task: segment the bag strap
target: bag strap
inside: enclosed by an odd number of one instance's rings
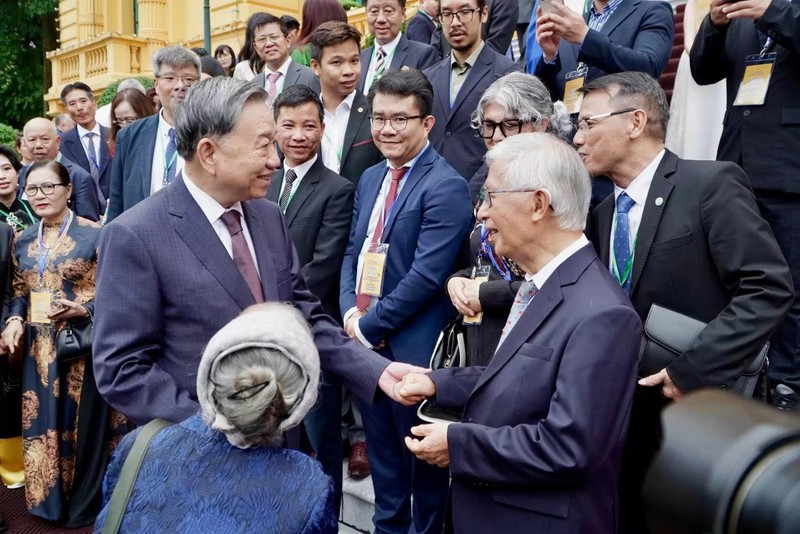
[[[173,424],[166,420],[158,418],[149,422],[140,430],[124,463],[118,480],[111,497],[108,507],[108,511],[102,534],[118,534],[123,517],[140,469],[150,444],[156,435],[164,428]]]

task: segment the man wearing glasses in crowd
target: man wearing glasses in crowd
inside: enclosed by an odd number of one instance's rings
[[[111,221],[125,211],[171,182],[185,164],[178,154],[174,130],[174,108],[183,102],[188,88],[200,79],[200,59],[193,51],[180,47],[166,47],[158,51],[153,58],[154,86],[163,106],[160,112],[121,130],[117,138],[115,156],[112,167],[107,222]]]

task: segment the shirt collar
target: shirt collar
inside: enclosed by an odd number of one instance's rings
[[[194,183],[185,168],[182,172],[186,186],[190,194],[196,202],[212,226],[228,210],[217,202],[214,198],[209,195]],[[237,202],[229,209],[238,211],[243,219],[244,217],[241,202]]]
[[[526,274],[525,279],[529,281],[533,280],[538,291],[543,287],[547,280],[556,270],[563,263],[574,254],[590,243],[583,233],[574,242],[563,250],[552,259],[535,274]]]
[[[168,123],[164,117],[163,108],[159,113],[159,124],[158,128],[162,136],[167,137],[169,136],[169,130],[174,127]]]
[[[373,58],[377,58],[378,48],[382,47],[387,57],[391,57],[398,44],[402,34],[400,31],[397,36],[391,41],[385,45],[379,45],[376,40],[375,44],[374,42]]]
[[[611,13],[621,4],[623,0],[611,0],[604,7],[602,13],[597,10],[593,2],[591,2],[590,12],[592,16],[597,17],[603,14],[607,13]]]
[[[76,127],[78,130],[79,137],[82,139],[84,138],[86,134],[90,132],[94,134],[99,138],[100,136],[100,126],[97,122],[92,130],[88,130],[76,123]]]
[[[340,109],[344,108],[348,113],[352,107],[355,98],[356,92],[355,89],[351,94],[346,97],[339,105],[336,110],[337,114]],[[320,99],[323,104],[323,108],[326,114],[330,113],[324,107],[324,97],[321,93]]]
[[[287,75],[289,66],[292,60],[290,55],[288,56],[284,63],[281,65],[277,71],[272,71],[269,66],[265,65],[265,78],[268,74],[276,72],[280,72],[284,79]]]
[[[464,63],[465,65],[474,66],[475,62],[485,46],[485,43],[482,39],[479,45],[467,58]],[[457,61],[455,57],[453,52],[451,52],[451,68],[454,66],[461,66]]]
[[[296,181],[302,179],[307,173],[317,160],[318,156],[315,154],[312,158],[305,162],[293,168],[286,166],[284,171],[294,170],[296,177]]]
[[[665,153],[663,148],[648,165],[629,185],[625,190],[615,185],[614,189],[615,201],[623,191],[638,205],[644,206],[646,202],[650,187],[655,173],[662,160]]]

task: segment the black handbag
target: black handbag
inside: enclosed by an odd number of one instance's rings
[[[658,305],[654,304],[650,308],[644,327],[645,336],[642,345],[639,372],[640,377],[652,375],[667,367],[673,360],[690,348],[707,324],[703,322]],[[748,398],[766,399],[766,372],[768,364],[767,354],[770,345],[767,341],[729,390]]]
[[[432,370],[444,369],[452,367],[464,367],[466,363],[466,349],[463,320],[463,316],[459,315],[456,319],[446,326],[439,335],[430,360],[430,366]],[[461,413],[451,410],[440,408],[425,400],[421,404],[418,409],[419,418],[428,422],[461,422]]]
[[[66,362],[91,356],[92,350],[92,343],[93,323],[91,315],[85,317],[69,320],[63,329],[59,331],[56,337],[56,354],[58,362]]]

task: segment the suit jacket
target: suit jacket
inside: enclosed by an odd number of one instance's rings
[[[357,91],[354,99],[345,133],[342,151],[342,159],[339,174],[356,184],[365,170],[384,159],[373,140],[370,122],[368,118],[369,110],[367,99],[362,93]]]
[[[411,68],[423,70],[436,63],[439,59],[435,50],[428,44],[424,44],[410,39],[405,35],[401,34],[399,41],[392,57],[392,60],[387,71],[392,70],[399,70],[405,68]],[[362,50],[360,58],[362,69],[362,75],[359,80],[358,85],[359,92],[364,93],[365,81],[368,74],[375,45]]]
[[[449,425],[447,434],[452,480],[451,488],[454,531],[461,533],[505,532],[510,533],[546,532],[550,534],[615,533],[617,486],[621,455],[635,386],[641,331],[640,319],[589,244],[565,260],[544,283],[487,366],[434,371],[429,375],[436,385],[436,405],[464,409],[462,423]]]
[[[159,114],[155,114],[134,123],[119,131],[115,143],[115,158],[112,166],[107,215],[107,222],[111,222],[124,211],[148,197],[151,190],[153,157],[158,134]]]
[[[286,88],[295,85],[302,84],[308,86],[318,94],[320,93],[320,83],[319,79],[309,67],[291,61],[289,65],[283,87]],[[265,69],[250,81],[259,87],[267,89]]]
[[[521,67],[508,58],[495,52],[490,46],[484,46],[475,63],[468,71],[464,82],[451,109],[449,100],[450,88],[451,56],[447,56],[440,62],[424,71],[433,86],[435,97],[433,111],[436,121],[430,135],[431,144],[465,180],[469,180],[482,165],[486,147],[483,139],[477,137],[471,126],[471,114],[477,107],[480,98],[486,88],[499,78],[511,72],[520,71]]]
[[[100,220],[103,204],[97,184],[88,172],[62,154],[60,162],[67,170],[69,174],[73,189],[70,199],[72,205],[71,208],[77,215],[96,222]],[[30,166],[27,166],[20,170],[18,190],[23,191],[25,187],[27,175]]]
[[[488,18],[482,29],[482,36],[486,43],[501,55],[505,55],[511,44],[519,16],[519,11],[518,0],[487,0],[486,3],[489,8]]]
[[[110,177],[112,165],[112,158],[109,151],[108,140],[110,129],[100,125],[100,140],[96,141],[96,146],[99,159],[99,176],[97,182],[101,192],[104,201],[108,198],[109,192]],[[84,149],[76,126],[63,134],[61,137],[61,147],[60,152],[85,170],[90,173],[90,165]]]
[[[433,32],[435,28],[435,23],[428,15],[419,10],[418,10],[416,14],[409,20],[406,27],[405,36],[407,39],[425,44],[430,45]]]
[[[460,246],[472,225],[472,211],[466,184],[430,145],[420,156],[415,165],[403,179],[405,181],[386,221],[382,239],[389,247],[384,277],[383,296],[359,321],[360,331],[376,347],[384,339],[397,360],[427,367],[432,349],[440,331],[453,316],[453,310],[443,287],[449,275],[453,273]],[[369,220],[387,171],[387,165],[382,163],[366,171],[357,187],[349,240],[341,272],[340,306],[343,315],[355,306],[356,298],[358,257],[368,233]]]
[[[704,20],[693,45],[690,57],[693,78],[701,85],[710,84],[726,78],[728,104],[717,159],[740,163],[755,189],[800,193],[800,136],[797,132],[800,121],[800,2],[774,0],[760,19],[754,22],[750,19],[734,20],[726,27],[715,28],[708,17]],[[777,54],[764,105],[732,107],[744,74],[746,56],[760,53],[768,34],[777,41],[771,50]]]
[[[196,394],[196,369],[204,347],[213,334],[256,300],[212,227],[179,176],[177,180],[106,226],[100,238],[94,332],[94,367],[98,390],[111,405],[141,425],[157,416],[179,422],[199,410]],[[277,206],[264,198],[243,203],[244,216],[253,242],[265,300],[292,302],[309,321],[319,350],[322,369],[341,377],[345,385],[368,402],[374,398],[378,378],[386,366],[386,361],[349,339],[333,320],[324,313],[317,299],[305,287],[286,223]]]
[[[793,287],[788,267],[769,226],[760,214],[746,176],[738,166],[728,163],[682,160],[668,150],[653,177],[640,225],[632,270],[631,300],[643,322],[654,303],[709,323],[692,347],[666,368],[670,377],[685,392],[704,387],[718,387],[732,384],[784,319],[794,299]],[[597,206],[592,215],[590,235],[603,264],[608,269],[610,240],[615,200],[613,195]]]
[[[646,0],[623,0],[599,32],[590,29],[581,47],[562,39],[555,64],[549,65],[540,57],[534,72],[550,90],[552,98],[560,101],[563,97],[565,76],[576,69],[580,61],[589,66],[586,82],[608,74],[626,71],[643,71],[658,79],[666,66],[672,51],[674,28],[674,21],[671,7],[667,2]]]
[[[285,217],[297,254],[303,278],[310,292],[319,299],[326,313],[340,322],[339,303],[339,280],[344,253],[348,241],[355,188],[351,182],[327,169],[319,156],[302,180],[288,205]],[[279,170],[274,175],[266,197],[272,201],[278,203],[285,170]]]

